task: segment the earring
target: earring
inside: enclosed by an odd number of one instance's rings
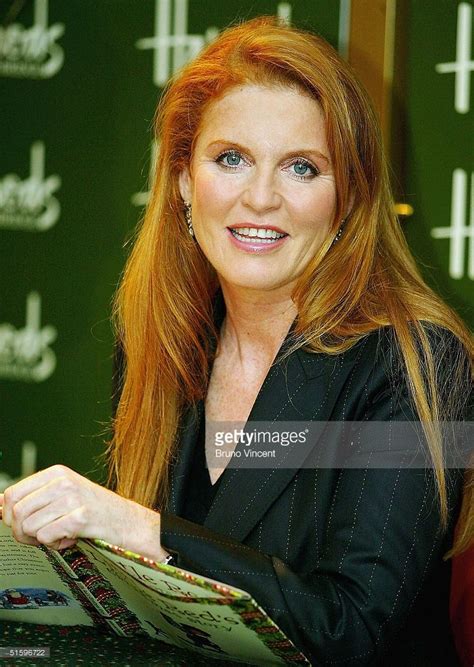
[[[333,243],[335,243],[341,238],[343,231],[344,226],[346,221],[346,219],[341,220],[341,224],[333,240]]]
[[[193,238],[194,236],[194,231],[192,223],[192,212],[191,203],[189,202],[184,202],[185,217],[188,228],[189,233]]]

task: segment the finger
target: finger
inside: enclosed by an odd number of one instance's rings
[[[40,488],[55,478],[64,477],[72,477],[76,475],[72,470],[62,465],[56,465],[45,469],[26,478],[6,489],[3,495],[3,508],[4,520],[7,525],[11,525],[12,515],[12,507],[26,496]]]
[[[21,533],[19,534],[17,533],[14,527],[12,527],[12,534],[15,539],[16,540],[22,544],[28,545],[39,546],[40,544],[36,538],[29,536],[27,536]]]
[[[75,540],[83,535],[80,534],[84,530],[86,523],[85,514],[86,516],[85,508],[82,506],[74,510],[50,523],[39,530],[36,535],[36,539],[42,544],[47,546],[56,545],[50,548],[58,548],[58,544],[64,539],[69,540]]]
[[[13,525],[17,534],[21,539],[23,536],[36,538],[38,531],[65,515],[77,507],[78,503],[76,499],[70,495],[61,495],[61,496],[43,505],[37,511],[25,516],[23,509],[21,505],[30,498],[30,496],[16,504],[13,509]],[[54,481],[49,484],[56,484]],[[40,495],[44,497],[44,492]]]
[[[10,525],[14,528],[19,540],[22,541],[22,537],[27,536],[34,536],[34,533],[24,529],[24,524],[30,517],[35,515],[41,509],[48,506],[51,501],[43,487],[32,493],[13,505],[11,512],[11,521]]]
[[[15,525],[17,534],[23,533],[27,535],[34,536],[37,530],[49,521],[55,520],[59,516],[66,513],[74,508],[73,495],[73,481],[66,477],[60,477],[51,481],[14,504],[12,511],[12,526]]]
[[[77,539],[62,539],[58,544],[58,546],[51,547],[49,547],[54,549],[59,550],[65,549],[73,546],[77,543]]]
[[[62,484],[66,487],[76,473],[64,466],[56,465],[41,471],[7,488],[3,495],[3,521],[11,527],[13,519],[13,507],[18,503],[28,496],[46,486],[51,482],[61,479],[63,480]]]

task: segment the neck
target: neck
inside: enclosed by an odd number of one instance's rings
[[[219,344],[221,349],[225,349],[227,355],[243,368],[252,367],[256,364],[264,366],[271,365],[277,354],[297,314],[297,309],[288,292],[277,291],[265,292],[248,289],[242,289],[223,285],[222,290],[226,308],[226,315],[222,324]]]

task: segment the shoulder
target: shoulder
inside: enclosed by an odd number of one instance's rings
[[[336,353],[316,352],[305,347],[298,350],[298,355],[307,380],[312,382],[317,392],[321,395],[320,400],[331,400],[334,405],[333,419],[343,421],[359,419],[358,415],[362,415],[369,404],[382,392],[390,393],[397,384],[392,378],[397,349],[394,333],[391,327],[381,327],[366,334],[344,351]]]
[[[326,377],[329,384],[338,384],[346,414],[364,414],[369,407],[383,405],[387,415],[400,411],[408,419],[416,419],[417,412],[412,394],[413,372],[416,365],[424,384],[428,387],[431,369],[434,374],[434,381],[444,413],[444,419],[455,421],[472,418],[472,400],[471,357],[469,351],[451,331],[427,322],[421,322],[421,331],[426,337],[429,358],[425,356],[421,339],[416,326],[410,327],[412,353],[404,351],[394,326],[390,325],[377,328],[363,336],[347,350],[336,354],[310,352],[306,348],[299,350],[301,363],[308,378]]]
[[[427,339],[429,356],[427,357],[420,338],[413,326],[412,329],[415,357],[419,365],[420,376],[425,387],[429,389],[430,363],[434,374],[433,379],[439,396],[438,400],[444,414],[444,419],[453,420],[473,419],[472,357],[470,352],[453,332],[443,327],[427,322],[421,322],[421,328]],[[376,404],[381,398],[390,396],[395,403],[403,402],[410,407],[409,412],[416,412],[412,395],[412,385],[405,356],[393,326],[387,326],[370,333],[355,346],[357,348],[365,345],[368,370],[367,383],[370,403]]]
[[[452,331],[430,322],[419,321],[419,325],[422,331],[426,336],[431,354],[435,357],[439,365],[443,365],[443,363],[452,364],[458,361],[469,361],[469,352],[459,339]],[[365,354],[369,355],[374,364],[383,361],[391,364],[401,361],[402,357],[401,347],[394,325],[388,325],[376,329],[369,333],[354,345],[354,352],[365,347]],[[417,351],[421,353],[421,343],[416,326],[409,327]]]

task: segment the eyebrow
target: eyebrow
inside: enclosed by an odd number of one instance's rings
[[[292,150],[284,154],[284,159],[286,159],[303,155],[313,155],[320,159],[324,160],[328,165],[331,164],[331,160],[324,154],[320,151],[314,148],[300,148],[302,149]],[[226,139],[217,139],[208,144],[207,150],[220,145],[229,145],[244,153],[251,153],[249,149],[235,141]]]

